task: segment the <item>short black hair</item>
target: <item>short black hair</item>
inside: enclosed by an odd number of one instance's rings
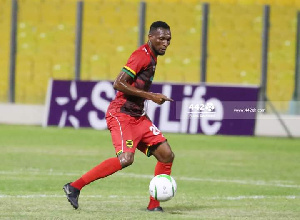
[[[151,33],[153,31],[159,29],[157,28],[162,28],[170,30],[170,26],[165,22],[161,21],[156,21],[152,23],[150,27],[149,33]]]

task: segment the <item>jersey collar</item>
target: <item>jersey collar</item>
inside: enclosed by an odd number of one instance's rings
[[[157,57],[151,49],[149,45],[148,44],[147,42],[145,45],[145,46],[147,50],[148,52],[149,50],[149,52],[156,62],[157,62]]]

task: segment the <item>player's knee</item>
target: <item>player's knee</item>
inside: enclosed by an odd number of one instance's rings
[[[161,157],[159,161],[165,163],[172,163],[174,161],[175,155],[171,150],[166,152],[162,155],[161,156]]]
[[[171,151],[168,156],[168,158],[169,162],[173,162],[175,158],[175,154]]]
[[[122,153],[119,157],[119,158],[122,168],[124,168],[131,165],[133,163],[134,159],[134,155],[135,154],[131,153],[125,152],[127,153]]]

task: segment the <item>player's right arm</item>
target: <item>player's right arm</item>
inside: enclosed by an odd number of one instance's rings
[[[160,105],[164,103],[166,101],[174,101],[171,99],[164,95],[159,93],[155,93],[149,92],[142,90],[138,89],[130,84],[133,82],[133,78],[125,72],[123,71],[121,71],[118,76],[114,82],[113,86],[114,88],[115,89],[122,92],[127,95],[136,96],[141,97],[148,100],[151,100],[156,103]]]

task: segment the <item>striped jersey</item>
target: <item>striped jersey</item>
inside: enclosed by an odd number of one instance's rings
[[[121,70],[126,73],[133,78],[133,82],[130,84],[140,90],[149,91],[152,81],[154,77],[157,60],[157,58],[154,54],[150,48],[148,44],[144,44],[132,53],[126,64]],[[118,91],[114,100],[110,104],[108,108],[109,112],[120,112],[136,117],[144,115],[144,103],[145,99],[140,97],[127,95],[122,92]]]

